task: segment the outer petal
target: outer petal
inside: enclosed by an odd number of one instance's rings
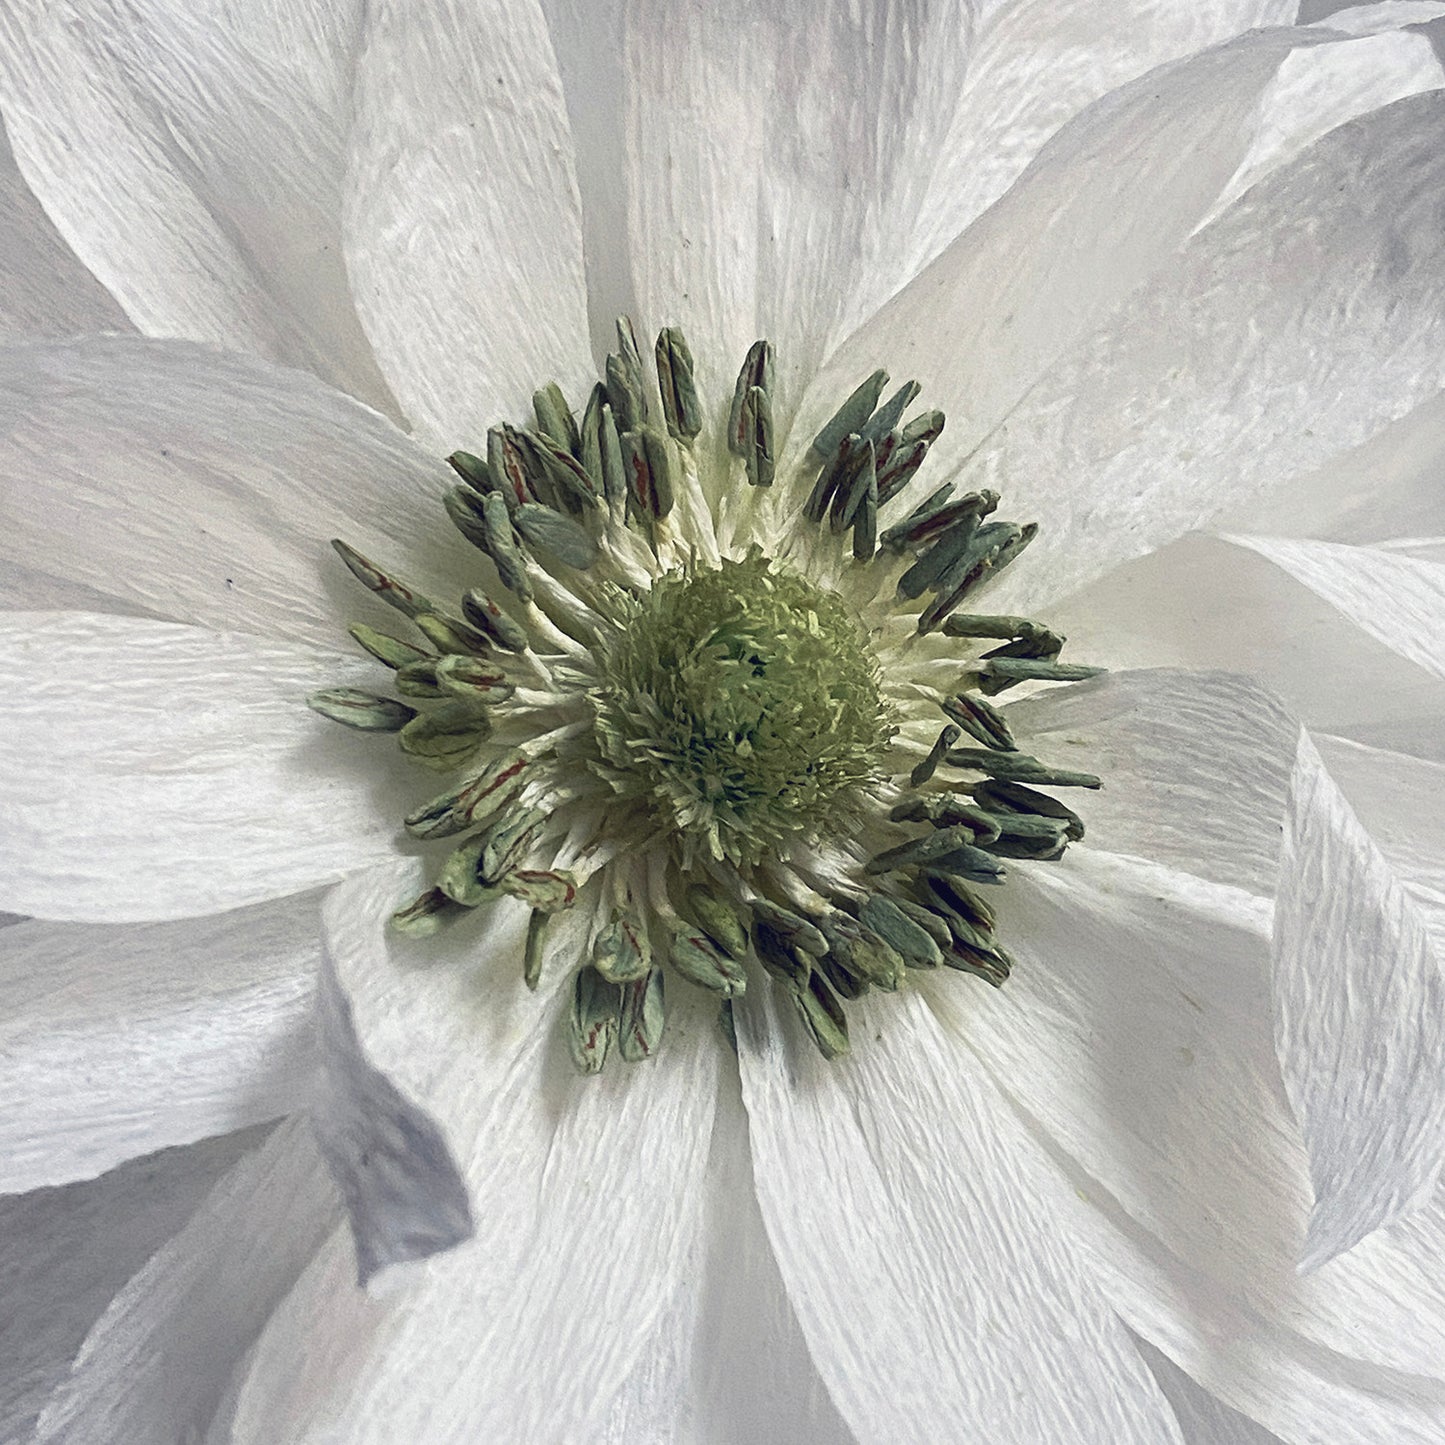
[[[1186,1445],[1282,1445],[1278,1438],[1263,1427],[1225,1406],[1204,1390],[1164,1354],[1144,1340],[1135,1340],[1142,1355],[1174,1410]]]
[[[40,1419],[35,1441],[69,1445],[111,1445],[118,1440],[175,1441],[196,1437],[215,1407],[233,1365],[315,1249],[335,1209],[334,1195],[301,1120],[282,1125],[261,1148],[225,1175],[187,1225],[118,1294],[90,1332],[69,1378],[56,1390]]]
[[[1330,778],[1308,736],[1302,733],[1292,781],[1274,933],[1274,991],[1276,1038],[1287,1090],[1309,1147],[1315,1198],[1302,1266],[1313,1269],[1430,1197],[1445,1162],[1445,1080],[1438,1065],[1438,1042],[1445,1030],[1445,981],[1416,908]]]
[[[839,1409],[860,1440],[947,1439],[966,1420],[971,1434],[990,1440],[1177,1441],[1170,1414],[1123,1332],[1080,1273],[1070,1245],[1048,1223],[1049,1180],[1014,1148],[1022,1136],[1002,1100],[963,1050],[947,1038],[917,994],[891,999],[887,1018],[866,1018],[867,1045],[846,1061],[826,1065],[799,1043],[774,988],[743,1012],[738,1043],[760,1201],[781,1269],[818,1367]]]
[[[49,605],[136,612],[336,646],[341,618],[397,616],[370,598],[339,564],[326,542],[338,534],[424,590],[458,578],[477,554],[460,541],[439,507],[450,472],[376,414],[298,372],[185,344],[117,338],[0,351],[0,471],[7,481],[0,498],[0,599],[9,607]]]
[[[338,728],[305,709],[307,692],[326,685],[375,682],[376,667],[311,649],[142,620],[57,613],[0,614],[0,652],[8,688],[0,712],[0,796],[5,802],[0,897],[12,910],[38,917],[115,922],[190,917],[304,890],[392,853],[396,812],[376,784],[392,765],[391,739],[337,739]]]
[[[0,1121],[0,1192],[16,1192],[93,1176],[131,1157],[276,1117],[297,1107],[309,1094],[312,1063],[311,1003],[319,955],[315,897],[303,897],[200,920],[148,925],[73,925],[27,922],[0,931],[0,1057],[6,1083],[6,1106]]]
[[[177,0],[118,8],[101,0],[76,0],[62,7],[28,0],[8,7],[0,26],[0,96],[22,171],[76,253],[112,292],[142,331],[249,350],[274,361],[303,366],[368,402],[385,407],[389,398],[352,308],[341,252],[339,220],[350,70],[360,6],[316,0],[285,6],[196,7]]]
[[[421,7],[395,0],[371,4],[357,63],[345,198],[345,251],[358,309],[382,368],[424,441],[444,452],[481,443],[488,425],[527,406],[533,389],[552,378],[577,388],[590,374],[579,208],[563,94],[544,21],[535,0],[438,0]]]

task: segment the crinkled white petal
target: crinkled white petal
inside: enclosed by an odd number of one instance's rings
[[[1036,1168],[1002,1099],[958,1042],[945,1035],[918,994],[901,994],[883,1009],[854,1006],[852,1024],[860,1042],[848,1059],[826,1064],[803,1040],[778,988],[751,992],[738,1023],[740,1058],[760,1204],[781,1270],[816,1364],[845,1420],[861,1441],[948,1439],[965,1419],[973,1435],[994,1440],[1177,1441],[1172,1418],[1127,1337],[1082,1272],[1072,1242],[1051,1223],[1049,1176]]]
[[[357,738],[306,709],[308,693],[332,685],[386,686],[381,666],[301,646],[145,620],[66,613],[0,613],[0,663],[7,685],[0,703],[0,901],[13,911],[46,919],[106,922],[157,921],[212,913],[313,888],[392,853],[399,809],[385,784],[396,752],[392,737]]]
[[[51,1391],[63,1380],[88,1331],[127,1281],[185,1224],[220,1176],[265,1136],[261,1127],[136,1159],[96,1179],[0,1200],[0,1439],[26,1441]]]
[[[1075,802],[1093,846],[1143,857],[1262,894],[1272,894],[1277,873],[1279,833],[1298,726],[1281,701],[1252,679],[1231,674],[1162,668],[1110,674],[1089,683],[1046,691],[1007,707],[1006,714],[1023,748],[1053,764],[1096,772],[1105,783],[1099,792],[1081,793]]]
[[[177,0],[120,8],[97,0],[74,0],[63,7],[23,0],[0,17],[0,100],[20,167],[61,233],[144,333],[215,343],[304,368],[376,406],[393,406],[353,310],[341,246],[340,214],[353,54],[362,6],[304,1],[283,6],[199,7]]]
[[[1445,979],[1414,904],[1328,774],[1307,734],[1301,732],[1287,815],[1274,928],[1273,990],[1276,1040],[1287,1091],[1308,1147],[1315,1198],[1301,1266],[1313,1269],[1424,1201],[1433,1192],[1445,1159],[1445,1076],[1439,1066],[1439,1039],[1445,1035]]]
[[[433,0],[424,6],[380,0],[369,6],[356,60],[343,212],[345,256],[360,316],[384,373],[423,441],[443,454],[460,447],[484,451],[486,428],[502,416],[524,415],[534,388],[553,378],[572,390],[573,405],[591,368],[579,209],[571,140],[559,77],[541,11],[531,0]]]
[[[36,1445],[108,1445],[118,1441],[178,1441],[195,1438],[206,1426],[233,1367],[316,1250],[335,1214],[334,1192],[303,1120],[295,1119],[279,1127],[262,1146],[222,1177],[182,1230],[158,1251],[115,1297],[89,1333],[69,1377],[56,1390],[40,1417]]]
[[[1164,1354],[1146,1341],[1136,1339],[1136,1345],[1175,1413],[1185,1445],[1282,1445],[1278,1438],[1262,1426],[1222,1404],[1201,1387]]]
[[[27,922],[0,931],[0,1069],[6,1079],[6,1105],[0,1116],[0,1192],[15,1192],[91,1177],[129,1158],[272,1118],[300,1107],[308,1098],[313,1064],[312,1005],[317,964],[317,899],[305,896],[197,920],[121,926]]]
[[[0,602],[15,609],[48,606],[139,613],[333,646],[344,644],[343,621],[367,619],[388,630],[407,625],[350,577],[327,543],[338,535],[418,588],[454,588],[475,554],[457,535],[439,505],[451,472],[379,415],[298,372],[184,343],[121,337],[0,350],[0,562]]]
[[[1408,26],[1427,27],[1430,22],[1445,15],[1445,6],[1437,0],[1379,0],[1375,3],[1354,5],[1344,4],[1335,9],[1334,0],[1325,0],[1325,4],[1312,7],[1327,11],[1313,23],[1352,35],[1365,36]]]

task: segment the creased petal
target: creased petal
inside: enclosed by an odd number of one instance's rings
[[[886,1020],[864,1015],[853,1022],[866,1042],[848,1060],[827,1064],[806,1049],[776,987],[750,998],[739,1027],[740,1059],[761,1208],[805,1336],[834,1401],[860,1440],[947,1439],[965,1419],[972,1433],[992,1440],[1177,1441],[1171,1417],[1126,1335],[1084,1279],[1069,1245],[1048,1223],[1048,1182],[1015,1147],[1022,1133],[971,1057],[945,1035],[917,994],[890,999]]]
[[[135,619],[56,613],[0,614],[0,655],[7,686],[0,707],[0,791],[6,828],[0,834],[0,899],[12,910],[39,918],[103,922],[152,921],[197,916],[303,891],[391,854],[399,811],[383,785],[397,755],[390,737],[359,740],[305,708],[307,693],[327,685],[377,685],[380,667],[294,645]]]
[[[456,579],[477,555],[458,538],[439,507],[451,473],[374,412],[297,372],[183,343],[93,337],[83,342],[31,346],[0,352],[0,559],[0,602],[17,609],[45,605],[136,612],[336,646],[341,619],[380,619],[395,628],[397,615],[368,595],[344,570],[327,543],[338,535],[424,591]],[[49,595],[36,598],[31,586],[37,576]]]
[[[6,1081],[6,1106],[0,1116],[0,1192],[16,1192],[90,1177],[133,1157],[277,1117],[300,1106],[308,1096],[313,1058],[311,1006],[318,960],[316,898],[307,896],[198,920],[126,926],[25,922],[0,931],[0,1064]]]
[[[279,1127],[262,1146],[223,1177],[183,1229],[116,1296],[87,1337],[70,1376],[53,1395],[39,1421],[36,1445],[111,1445],[117,1441],[176,1441],[194,1438],[205,1426],[234,1365],[317,1247],[335,1213],[334,1193],[303,1121],[295,1119]]]
[[[127,1281],[185,1224],[223,1173],[264,1139],[265,1128],[258,1128],[137,1159],[97,1179],[0,1200],[0,1440],[25,1441],[52,1390],[63,1380],[88,1331]]]
[[[340,209],[351,58],[360,5],[307,0],[287,6],[200,8],[175,0],[125,7],[83,0],[58,8],[40,0],[22,0],[0,18],[0,93],[20,168],[66,239],[144,333],[215,343],[304,368],[375,406],[394,409],[353,310],[341,250]]]
[[[1445,1155],[1445,1080],[1439,1067],[1438,1040],[1445,1035],[1445,983],[1418,912],[1331,779],[1307,734],[1302,733],[1291,786],[1275,922],[1273,970],[1276,1038],[1286,1088],[1308,1144],[1315,1197],[1301,1268],[1315,1268],[1428,1198],[1438,1180]]]
[[[565,106],[544,20],[534,0],[437,0],[420,7],[396,0],[369,5],[356,71],[344,209],[346,259],[360,315],[384,372],[422,438],[445,454],[460,445],[477,451],[489,424],[526,409],[534,389],[553,377],[576,391],[591,370],[579,210]]]
[[[1440,678],[1445,678],[1445,564],[1404,556],[1384,549],[1302,539],[1234,536],[1227,539],[1261,553],[1334,606],[1378,641]]]
[[[1252,680],[1234,674],[1161,668],[1117,673],[1084,684],[1048,692],[1009,706],[1006,714],[1023,747],[1060,766],[1086,768],[1104,779],[1104,788],[1078,805],[1092,845],[1115,852],[1133,854],[1262,894],[1272,894],[1277,871],[1280,826],[1298,724],[1275,696]]]
[[[1185,1445],[1282,1445],[1278,1438],[1262,1426],[1224,1405],[1202,1388],[1164,1354],[1144,1340],[1135,1341],[1149,1368],[1175,1412]]]

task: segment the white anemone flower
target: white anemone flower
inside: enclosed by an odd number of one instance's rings
[[[4,694],[0,1158],[0,1437],[54,1442],[565,1441],[1438,1442],[1445,1434],[1443,989],[1445,755],[1445,84],[1435,3],[1339,10],[1268,0],[759,5],[503,0],[239,5],[20,0],[0,15],[5,349],[0,350]],[[918,382],[948,425],[874,390],[831,431],[829,417],[875,367]],[[628,342],[599,368],[617,313],[660,327],[660,395]],[[403,731],[404,748],[459,767],[437,785],[385,739],[346,735],[304,705]],[[1112,671],[1075,684],[1049,638]],[[358,588],[326,543],[356,546],[355,571],[409,615]],[[1045,789],[1097,773],[1076,813]]]

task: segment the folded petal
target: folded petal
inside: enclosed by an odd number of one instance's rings
[[[1077,686],[1052,690],[1007,707],[1007,717],[1023,748],[1067,768],[1076,764],[1102,777],[1105,786],[1080,806],[1093,847],[1133,854],[1262,894],[1273,893],[1278,864],[1279,830],[1299,725],[1276,697],[1252,680],[1235,674],[1162,668],[1115,673]]]
[[[563,92],[540,8],[531,0],[439,0],[420,8],[395,0],[369,5],[356,63],[344,203],[345,256],[358,310],[383,371],[422,439],[443,453],[463,445],[475,450],[497,418],[524,411],[535,388],[554,378],[576,391],[591,374],[579,209]]]
[[[0,1115],[0,1192],[16,1192],[90,1177],[133,1157],[277,1117],[301,1106],[309,1095],[313,1055],[311,1007],[319,958],[316,898],[310,896],[172,923],[116,926],[27,922],[0,931],[0,1056],[7,1081],[5,1110]]]
[[[56,920],[119,922],[195,917],[305,890],[391,855],[399,810],[383,785],[397,756],[389,738],[372,739],[371,751],[305,707],[307,693],[323,686],[376,683],[378,667],[305,647],[137,619],[58,613],[0,613],[0,655],[7,686],[0,708],[0,794],[6,826],[0,837],[0,901],[13,911]]]
[[[1445,1162],[1445,1082],[1438,1065],[1438,1042],[1445,1030],[1445,981],[1418,912],[1327,772],[1307,734],[1302,733],[1291,786],[1274,929],[1274,995],[1276,1040],[1286,1088],[1308,1145],[1315,1198],[1301,1267],[1315,1268],[1430,1197]]]
[[[222,1177],[183,1229],[155,1254],[116,1297],[90,1331],[68,1378],[56,1389],[39,1420],[35,1442],[101,1445],[120,1440],[179,1440],[195,1438],[204,1430],[234,1367],[274,1307],[315,1252],[335,1214],[334,1194],[303,1120],[291,1120]]]
[[[890,1000],[887,1015],[857,1019],[867,1043],[846,1060],[826,1064],[796,1038],[796,1021],[774,987],[740,1013],[739,1051],[760,1203],[784,1279],[819,1371],[844,1418],[860,1440],[949,1439],[966,1419],[971,1436],[1002,1440],[1177,1441],[1171,1415],[1118,1323],[1087,1282],[1069,1243],[1050,1225],[1048,1179],[1014,1148],[1021,1131],[973,1058],[943,1032],[917,993]]]
[[[1135,1340],[1142,1356],[1173,1409],[1178,1420],[1184,1445],[1281,1445],[1279,1438],[1255,1422],[1224,1405],[1202,1388],[1164,1354],[1144,1340]]]
[[[240,7],[212,13],[175,0],[121,9],[98,0],[78,0],[63,11],[38,0],[7,7],[0,33],[0,95],[20,169],[69,244],[146,334],[184,337],[246,351],[306,369],[371,404],[394,409],[353,310],[341,248],[340,217],[351,62],[360,6],[308,0],[273,12]]]
[[[338,534],[424,591],[456,577],[476,554],[457,537],[439,507],[450,472],[375,413],[300,373],[182,343],[122,337],[0,350],[0,469],[7,479],[0,501],[0,601],[11,608],[58,607],[125,611],[336,646],[343,618],[397,618],[345,573],[327,543]],[[46,590],[38,599],[31,587],[36,578]]]

